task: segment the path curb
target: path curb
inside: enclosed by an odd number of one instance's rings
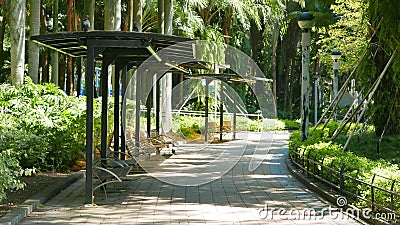
[[[9,225],[16,225],[22,221],[26,217],[36,209],[42,204],[47,201],[66,188],[73,183],[84,177],[84,171],[80,171],[70,175],[70,176],[61,182],[51,185],[41,191],[25,201],[20,205],[16,208],[7,213],[4,217],[0,218],[0,224]]]
[[[323,199],[327,200],[332,203],[335,204],[338,197],[334,195],[319,187],[318,184],[310,180],[306,175],[299,171],[292,162],[289,156],[290,155],[287,155],[286,160],[286,164],[289,171],[292,176],[293,176],[302,183],[308,188],[312,191],[320,195]],[[361,209],[358,208],[352,205],[349,204],[342,208],[345,210],[349,209],[350,212],[358,213],[364,222],[368,222],[368,224],[379,225],[385,225],[389,224],[384,221],[372,218],[365,218],[361,212]],[[358,220],[361,222],[361,219]]]

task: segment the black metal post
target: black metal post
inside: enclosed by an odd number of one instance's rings
[[[205,92],[205,130],[204,132],[205,142],[208,142],[208,138],[209,122],[209,116],[208,118],[209,112],[209,82],[207,78],[206,77]]]
[[[346,165],[344,164],[343,164],[340,171],[340,192],[341,196],[344,196],[344,170]]]
[[[137,71],[136,74],[136,105],[135,126],[135,145],[136,147],[140,147],[140,112],[141,94],[141,74],[139,74],[143,71]]]
[[[375,211],[375,197],[374,186],[374,182],[376,175],[377,174],[374,174],[372,179],[371,182],[371,206],[372,211]]]
[[[86,82],[85,87],[87,97],[86,114],[86,173],[85,200],[85,204],[93,205],[93,145],[93,113],[94,81],[94,47],[90,41],[88,41],[87,48],[87,62],[85,78]]]
[[[146,124],[147,134],[150,138],[151,126],[151,111],[152,95],[153,91],[152,93],[151,89],[153,85],[153,78],[152,76],[150,77],[146,77],[146,93],[149,93],[146,99]],[[147,91],[148,90],[150,91]]]
[[[236,121],[237,117],[236,119],[237,115],[237,114],[235,111],[233,114],[233,140],[236,140],[236,127],[237,119]]]
[[[106,163],[106,156],[108,135],[107,131],[108,129],[107,124],[108,126],[108,114],[107,116],[108,110],[108,64],[103,61],[101,73],[101,89],[102,101],[101,122],[102,120],[101,127],[101,147],[100,152],[102,160],[102,164],[105,165]]]
[[[156,84],[156,101],[155,114],[156,124],[156,128],[157,132],[160,132],[160,80],[161,79],[157,79]],[[156,77],[158,78],[158,76]]]
[[[223,94],[224,96],[223,91],[223,83],[221,80],[220,91],[220,131],[219,129],[220,135],[220,141],[222,141],[223,137],[223,128],[224,130],[223,123],[223,119],[224,121],[223,114]]]
[[[121,118],[121,151],[122,153],[126,153],[126,99],[125,99],[127,87],[127,67],[126,65],[122,67],[122,75],[121,79],[122,87],[122,99]],[[126,158],[126,154],[121,154],[120,157],[121,160],[125,160]]]
[[[120,143],[119,144],[120,138],[120,133],[119,135],[120,127],[120,103],[119,99],[120,83],[120,71],[115,71],[115,75],[113,92],[114,96],[114,156],[117,157],[118,157],[118,155]]]

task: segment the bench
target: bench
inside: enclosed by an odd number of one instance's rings
[[[217,134],[221,134],[225,136],[225,135],[230,133],[234,131],[232,129],[232,125],[231,121],[223,121],[222,126],[219,126],[215,123],[217,122],[209,122],[208,124],[210,137],[212,137],[211,136],[215,138],[214,135]]]
[[[93,160],[93,176],[99,181],[98,185],[94,187],[93,191],[94,191],[102,187],[104,188],[104,192],[105,190],[104,186],[111,183],[122,182],[121,176],[122,177],[127,177],[128,173],[130,172],[131,168],[129,165],[119,161],[112,158],[103,159],[99,158],[101,157],[95,156]]]

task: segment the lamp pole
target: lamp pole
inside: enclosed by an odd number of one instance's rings
[[[317,71],[316,74],[314,86],[314,125],[316,125],[318,121],[318,105],[319,93],[318,89],[319,81],[319,74]]]
[[[308,12],[303,12],[300,16],[298,23],[299,26],[302,30],[302,37],[301,41],[302,51],[302,68],[301,91],[301,119],[302,139],[303,141],[308,138],[309,116],[309,102],[310,92],[309,73],[310,55],[309,51],[310,47],[311,29],[314,23],[313,20],[314,16]]]
[[[333,94],[332,98],[334,99],[337,97],[338,93],[338,73],[339,67],[338,58],[339,60],[341,56],[341,52],[338,50],[333,50],[331,56],[333,60],[333,75],[334,73],[333,81],[333,85],[332,90],[333,88]],[[334,117],[335,122],[337,119],[337,111],[335,110]]]

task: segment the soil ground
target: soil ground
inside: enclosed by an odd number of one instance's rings
[[[23,189],[15,191],[10,191],[12,190],[7,191],[7,199],[0,202],[0,218],[6,214],[12,210],[12,209],[17,207],[32,196],[49,186],[62,180],[67,178],[71,174],[65,173],[39,173],[32,176],[25,177],[21,177],[21,179],[26,185]]]

